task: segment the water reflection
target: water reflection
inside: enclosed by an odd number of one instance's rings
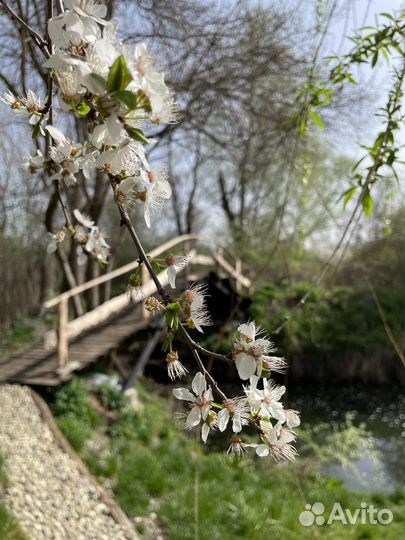
[[[343,481],[348,487],[365,490],[392,491],[398,487],[404,488],[405,484],[405,395],[402,388],[379,388],[374,387],[368,388],[355,386],[334,388],[300,386],[295,384],[290,386],[288,406],[302,411],[303,425],[316,426],[324,422],[329,424],[336,423],[343,427],[347,412],[352,412],[353,424],[358,426],[363,422],[370,434],[368,451],[366,446],[362,456],[352,461],[350,466],[344,468],[339,464],[331,462],[322,467],[324,474]]]

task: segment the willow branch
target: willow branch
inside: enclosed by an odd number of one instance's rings
[[[310,288],[290,311],[283,322],[271,333],[277,335],[280,333],[299,309],[300,307],[304,305],[315,289],[323,279],[337,254],[341,248],[361,206],[366,193],[369,188],[375,181],[378,171],[384,164],[382,157],[388,143],[388,138],[391,131],[391,124],[392,118],[388,114],[387,126],[384,133],[384,136],[372,166],[369,170],[354,208],[341,237],[325,264],[321,271],[312,283]],[[393,111],[395,111],[400,99],[400,91],[405,75],[405,60],[394,86],[398,84],[398,89],[395,95]]]

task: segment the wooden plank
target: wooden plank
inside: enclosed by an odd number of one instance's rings
[[[59,367],[63,367],[66,363],[68,359],[68,341],[69,339],[67,331],[68,321],[68,298],[63,298],[59,304],[59,308],[58,310],[59,314],[58,325],[58,359]]]

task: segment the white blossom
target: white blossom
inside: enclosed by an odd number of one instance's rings
[[[89,218],[85,216],[78,209],[74,209],[76,210],[73,210],[73,214],[76,219],[81,226],[85,227],[90,228],[94,227],[94,221]]]
[[[50,234],[51,239],[47,247],[47,253],[49,254],[54,253],[57,249],[59,244],[63,242],[66,234],[64,229],[60,229],[57,233],[53,234]]]
[[[123,171],[128,177],[132,176],[139,175],[141,166],[148,166],[145,155],[145,150],[142,144],[134,141],[127,141],[120,146],[107,150],[99,155],[96,161],[96,165],[100,168],[106,167],[111,172],[114,174],[119,174]]]
[[[191,429],[207,419],[213,401],[213,397],[211,387],[207,386],[206,380],[204,376],[201,372],[197,372],[192,382],[192,392],[186,388],[177,388],[173,390],[173,395],[178,399],[188,401],[190,405],[191,409],[187,417],[185,425],[186,428]]]
[[[285,423],[286,418],[283,405],[280,401],[286,390],[285,386],[279,386],[270,379],[262,379],[263,385],[263,389],[259,389],[257,386],[259,380],[258,377],[252,376],[250,386],[244,389],[250,405],[253,409],[263,416],[271,418],[275,418]]]
[[[64,0],[66,7],[84,17],[89,17],[101,24],[105,24],[108,23],[104,20],[107,14],[107,6],[103,3],[96,0]]]
[[[127,139],[127,134],[124,128],[122,123],[116,114],[111,114],[105,121],[104,123],[96,127],[91,135],[90,139],[94,146],[100,149],[102,145],[119,145],[126,137]]]
[[[215,431],[217,427],[217,414],[214,410],[210,410],[206,420],[204,422],[201,429],[201,437],[203,442],[206,443],[207,441],[208,436],[211,430]]]
[[[110,252],[110,247],[107,243],[97,227],[92,227],[88,235],[87,241],[84,246],[85,250],[93,255],[100,261],[107,264],[108,257]]]
[[[168,374],[171,380],[179,379],[187,374],[187,370],[179,360],[179,356],[177,351],[172,351],[167,354],[166,359],[167,364]]]
[[[170,286],[174,289],[176,287],[175,283],[176,277],[177,272],[182,269],[186,267],[190,259],[190,254],[182,252],[177,254],[170,253],[166,258],[166,262],[168,265],[167,273]]]
[[[21,162],[20,167],[20,172],[29,172],[32,174],[36,173],[40,169],[44,167],[45,163],[45,158],[41,151],[37,150],[35,154],[29,154],[24,157]]]
[[[281,423],[277,423],[274,427],[270,427],[261,426],[263,430],[264,434],[262,438],[264,442],[256,446],[256,450],[257,456],[264,457],[271,455],[277,462],[283,459],[291,461],[295,460],[297,453],[295,447],[291,445],[291,442],[295,441],[295,434],[291,431],[282,427]]]
[[[124,50],[127,61],[128,67],[133,78],[127,89],[135,91],[142,90],[148,97],[150,101],[152,110],[158,112],[164,108],[165,100],[169,94],[169,90],[164,81],[164,76],[155,66],[152,58],[149,53],[145,43],[139,43],[133,51],[127,47]]]
[[[207,286],[203,284],[193,284],[189,289],[183,292],[182,298],[185,304],[184,307],[184,311],[187,317],[189,326],[196,329],[200,332],[203,332],[202,327],[203,326],[213,325],[212,320],[208,311],[205,300]]]
[[[228,399],[223,402],[223,407],[218,414],[217,422],[219,430],[222,432],[226,429],[229,421],[232,420],[232,429],[234,433],[239,433],[244,425],[249,425],[250,409],[245,397],[237,397],[232,399]]]
[[[269,356],[269,353],[275,351],[274,344],[268,339],[257,336],[261,333],[260,328],[256,326],[254,322],[240,325],[235,333],[233,341],[234,345],[234,358],[238,373],[242,380],[246,380],[256,373],[260,376],[263,369],[284,373],[286,368],[286,363],[284,359],[274,356]]]
[[[28,90],[26,97],[22,96],[15,97],[9,90],[0,97],[0,98],[5,104],[9,105],[16,114],[22,116],[28,116],[30,125],[34,125],[44,118],[43,110],[45,106],[44,100],[35,94],[32,90]]]
[[[254,443],[245,443],[239,436],[235,434],[231,438],[229,447],[227,453],[235,455],[238,457],[240,457],[245,453],[247,452],[246,448],[250,448],[252,447],[254,448],[258,445]]]

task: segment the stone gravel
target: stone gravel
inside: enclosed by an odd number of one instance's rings
[[[44,422],[28,388],[14,385],[1,385],[0,390],[0,451],[5,458],[5,468],[10,484],[5,490],[2,498],[6,507],[15,514],[22,528],[30,539],[37,540],[119,540],[128,538],[126,532],[112,517],[109,507],[103,503],[95,484],[81,473],[75,462],[57,443],[48,425]]]

